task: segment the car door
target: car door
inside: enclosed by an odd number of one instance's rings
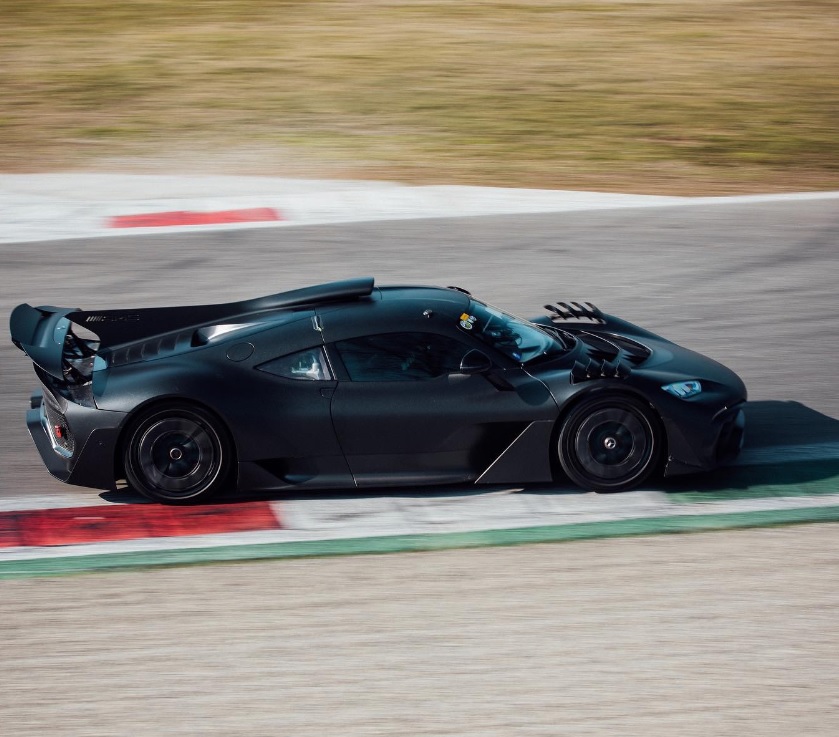
[[[332,403],[333,426],[357,486],[475,481],[534,421],[554,419],[557,405],[543,384],[519,368],[498,368],[490,372],[467,375],[460,372],[461,360],[478,345],[450,334],[419,330],[402,330],[358,336],[328,344],[326,348],[340,372]]]
[[[232,365],[224,391],[225,415],[237,430],[236,441],[241,474],[251,489],[277,489],[295,487],[344,487],[353,485],[352,477],[333,429],[330,406],[332,395],[337,384],[327,360],[320,333],[311,317],[259,334],[252,342],[232,346],[228,351]],[[235,353],[240,346],[244,348],[241,360]]]

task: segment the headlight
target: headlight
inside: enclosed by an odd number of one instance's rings
[[[678,382],[662,386],[661,388],[674,396],[682,399],[686,399],[697,395],[701,393],[702,389],[701,383],[695,379],[688,381]]]

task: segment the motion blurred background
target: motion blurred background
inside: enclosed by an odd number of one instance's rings
[[[839,0],[0,0],[0,175],[60,171],[177,174],[238,174],[687,195],[839,190]],[[462,735],[824,736],[839,735],[837,643],[837,524],[547,545],[146,570],[0,582],[0,734],[21,737],[65,736]],[[581,298],[708,354],[737,370],[750,388],[750,438],[784,466],[756,466],[741,484],[722,473],[705,484],[719,499],[773,482],[790,507],[789,494],[833,494],[839,481],[836,458],[792,463],[782,445],[839,444],[839,402],[835,389],[839,200],[719,203],[656,209],[360,223],[0,245],[0,313],[23,301],[85,307],[132,307],[240,299],[368,272],[380,279],[461,285],[527,316],[548,300]],[[0,500],[67,499],[68,488],[47,477],[22,421],[35,380],[28,361],[6,340],[0,342]],[[619,514],[620,495],[591,497]],[[581,490],[547,489],[558,498]]]
[[[443,0],[51,0],[1,0],[0,27],[0,172],[34,172],[55,169],[204,172],[385,179],[417,183],[461,183],[524,187],[613,190],[675,194],[715,194],[839,188],[839,4],[834,0],[591,0],[484,0],[478,3]]]

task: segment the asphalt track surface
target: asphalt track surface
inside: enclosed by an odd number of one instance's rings
[[[321,281],[371,274],[381,283],[457,284],[498,305],[526,316],[539,314],[547,301],[589,299],[603,308],[726,363],[743,377],[750,393],[748,444],[755,447],[839,442],[839,392],[835,391],[839,353],[839,200],[832,200],[703,206],[536,215],[386,222],[99,239],[0,245],[3,267],[0,285],[0,312],[6,315],[21,301],[88,309],[219,302],[272,293]],[[7,340],[0,344],[0,429],[0,496],[67,494],[67,487],[47,476],[26,432],[23,417],[35,381],[28,361]]]
[[[836,594],[839,525],[824,525],[465,551],[215,566],[0,583],[0,620],[7,644],[0,676],[0,733],[14,735],[263,735],[287,734],[579,735],[835,735],[839,730]],[[750,389],[749,446],[765,448],[839,442],[837,279],[839,272],[839,205],[823,201],[394,222],[2,245],[1,306],[5,315],[20,301],[90,309],[226,301],[366,273],[383,282],[458,284],[515,313],[538,314],[545,301],[584,299],[722,361],[739,372]],[[0,497],[65,494],[68,488],[48,478],[24,429],[23,416],[34,378],[25,357],[5,342],[0,347]]]

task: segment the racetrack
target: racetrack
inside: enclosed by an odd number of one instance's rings
[[[0,734],[27,735],[422,735],[835,735],[839,729],[836,587],[838,525],[825,525],[418,554],[292,561],[0,582],[0,627],[6,644],[0,678]],[[698,206],[549,215],[410,221],[3,245],[0,307],[5,315],[20,301],[95,308],[226,301],[369,272],[381,282],[456,283],[501,306],[528,316],[556,299],[584,299],[727,363],[742,375],[750,389],[749,446],[775,453],[774,448],[839,442],[839,398],[835,390],[839,207],[836,200],[787,203]],[[0,345],[0,497],[68,494],[71,490],[48,477],[25,431],[23,416],[34,380],[28,361],[7,342]]]
[[[404,221],[217,232],[0,245],[3,261],[0,308],[5,315],[19,302],[76,306],[87,309],[228,301],[323,281],[371,273],[382,283],[418,282],[462,285],[483,298],[526,316],[539,314],[545,302],[582,298],[726,363],[744,378],[753,401],[747,441],[752,447],[839,442],[839,394],[835,391],[839,300],[835,291],[839,269],[839,199],[682,207],[536,215]],[[35,380],[27,360],[7,342],[0,343],[0,426],[2,430],[0,497],[28,492],[65,494],[68,489],[48,477],[25,431],[23,416]]]

